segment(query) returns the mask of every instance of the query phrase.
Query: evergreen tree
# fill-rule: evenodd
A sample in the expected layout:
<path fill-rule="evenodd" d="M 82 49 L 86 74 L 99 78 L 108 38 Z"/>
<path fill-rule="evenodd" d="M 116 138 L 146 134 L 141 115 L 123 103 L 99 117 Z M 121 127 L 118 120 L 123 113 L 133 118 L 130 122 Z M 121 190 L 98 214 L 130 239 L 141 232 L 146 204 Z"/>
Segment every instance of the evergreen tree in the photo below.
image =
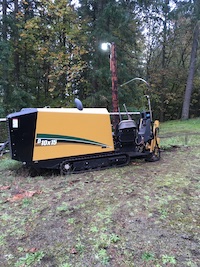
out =
<path fill-rule="evenodd" d="M 111 91 L 110 53 L 101 50 L 101 42 L 115 42 L 117 57 L 118 91 L 120 110 L 124 102 L 129 107 L 137 109 L 146 104 L 143 94 L 150 94 L 155 117 L 165 120 L 170 119 L 177 119 L 181 117 L 184 91 L 185 93 L 183 111 L 190 111 L 192 116 L 199 114 L 200 95 L 199 91 L 200 81 L 198 77 L 199 51 L 197 39 L 200 31 L 193 31 L 199 29 L 199 1 L 195 0 L 141 0 L 137 1 L 129 0 L 80 0 L 78 7 L 72 5 L 72 0 L 58 0 L 2 0 L 1 4 L 2 10 L 0 21 L 1 34 L 0 39 L 0 96 L 1 106 L 0 110 L 1 116 L 24 107 L 49 105 L 54 106 L 64 106 L 77 96 L 83 101 L 84 106 L 105 107 L 112 111 Z M 143 78 L 149 82 L 150 87 L 138 80 L 132 80 L 137 77 Z M 186 91 L 185 86 L 188 69 L 191 70 Z M 130 80 L 134 81 L 122 87 L 119 86 Z"/>
<path fill-rule="evenodd" d="M 142 59 L 141 56 L 141 43 L 142 45 L 141 35 L 139 31 L 139 22 L 134 13 L 135 4 L 131 1 L 120 1 L 110 0 L 92 1 L 80 0 L 79 14 L 85 22 L 87 41 L 88 39 L 87 49 L 91 52 L 87 55 L 86 59 L 89 63 L 87 68 L 84 73 L 85 80 L 87 81 L 82 88 L 85 92 L 85 101 L 86 105 L 99 106 L 107 106 L 111 111 L 111 79 L 109 65 L 109 52 L 106 53 L 102 51 L 100 47 L 103 42 L 116 43 L 118 78 L 119 85 L 134 77 L 142 75 L 142 68 L 139 67 Z M 122 104 L 125 102 L 129 105 L 133 105 L 133 98 L 136 92 L 129 88 L 119 89 L 119 103 Z"/>

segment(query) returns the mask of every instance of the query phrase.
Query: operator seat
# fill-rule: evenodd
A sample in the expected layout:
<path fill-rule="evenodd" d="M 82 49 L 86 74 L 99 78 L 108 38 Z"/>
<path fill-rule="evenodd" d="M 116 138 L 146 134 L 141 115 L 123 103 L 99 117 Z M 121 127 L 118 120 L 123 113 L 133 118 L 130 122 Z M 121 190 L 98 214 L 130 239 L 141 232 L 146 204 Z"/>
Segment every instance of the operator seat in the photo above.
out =
<path fill-rule="evenodd" d="M 119 141 L 119 142 L 124 143 L 130 143 L 135 142 L 136 134 L 136 129 L 137 127 L 135 121 L 131 119 L 127 119 L 129 120 L 124 120 L 120 121 L 116 128 L 116 136 Z"/>

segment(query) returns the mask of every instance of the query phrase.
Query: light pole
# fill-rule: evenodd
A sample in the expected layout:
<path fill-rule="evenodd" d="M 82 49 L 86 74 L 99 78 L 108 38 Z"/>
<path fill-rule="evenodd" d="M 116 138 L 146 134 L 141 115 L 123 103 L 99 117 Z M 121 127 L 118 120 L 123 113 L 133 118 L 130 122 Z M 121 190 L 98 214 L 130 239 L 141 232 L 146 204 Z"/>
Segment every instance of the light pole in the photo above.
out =
<path fill-rule="evenodd" d="M 104 50 L 110 50 L 110 67 L 112 83 L 112 111 L 114 112 L 118 112 L 118 86 L 117 69 L 116 51 L 116 46 L 114 42 L 112 43 L 102 43 L 101 48 Z M 114 115 L 113 126 L 115 129 L 117 122 L 118 124 L 118 117 Z"/>
<path fill-rule="evenodd" d="M 135 77 L 137 78 L 134 78 L 126 82 L 119 86 L 122 87 L 127 84 L 135 80 L 139 80 L 143 82 L 149 87 L 150 87 L 149 83 L 145 80 L 141 78 Z"/>
<path fill-rule="evenodd" d="M 137 78 L 134 78 L 126 82 L 119 86 L 122 87 L 125 85 L 126 85 L 131 82 L 135 80 L 139 80 L 145 83 L 148 87 L 149 89 L 150 87 L 149 83 L 145 80 L 141 78 L 135 77 Z M 151 104 L 149 95 L 145 95 L 147 98 L 149 108 L 151 123 L 152 121 L 152 115 Z"/>

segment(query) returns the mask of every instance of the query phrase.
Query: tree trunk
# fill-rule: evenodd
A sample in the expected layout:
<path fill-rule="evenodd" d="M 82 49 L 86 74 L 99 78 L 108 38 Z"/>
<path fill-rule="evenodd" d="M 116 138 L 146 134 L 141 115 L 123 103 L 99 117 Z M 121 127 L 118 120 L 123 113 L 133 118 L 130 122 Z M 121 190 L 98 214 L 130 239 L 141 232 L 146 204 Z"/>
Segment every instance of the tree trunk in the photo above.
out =
<path fill-rule="evenodd" d="M 163 7 L 163 13 L 164 17 L 163 24 L 163 39 L 162 56 L 162 79 L 161 88 L 162 88 L 160 96 L 161 103 L 160 110 L 160 121 L 163 122 L 165 118 L 165 103 L 164 103 L 166 92 L 166 80 L 165 76 L 166 68 L 166 61 L 167 55 L 166 51 L 167 41 L 167 29 L 169 10 L 169 0 L 165 0 Z"/>
<path fill-rule="evenodd" d="M 187 82 L 184 99 L 182 110 L 182 114 L 181 118 L 186 121 L 189 117 L 189 110 L 191 98 L 193 86 L 193 82 L 195 70 L 196 61 L 198 45 L 198 40 L 200 29 L 200 22 L 198 22 L 195 27 L 193 37 L 193 42 L 192 46 L 190 62 L 188 78 L 187 77 Z"/>
<path fill-rule="evenodd" d="M 6 41 L 7 41 L 7 21 L 6 23 L 7 15 L 7 0 L 3 0 L 2 5 L 3 14 L 2 25 L 2 32 L 3 40 Z"/>
<path fill-rule="evenodd" d="M 13 38 L 14 36 L 14 66 L 15 66 L 14 70 L 14 74 L 16 86 L 17 88 L 19 85 L 20 68 L 20 66 L 19 54 L 18 49 L 19 35 L 17 23 L 17 16 L 19 9 L 19 7 L 18 0 L 14 0 L 14 18 L 16 26 Z"/>
<path fill-rule="evenodd" d="M 3 16 L 2 19 L 2 34 L 3 40 L 2 40 L 4 44 L 4 48 L 2 53 L 3 57 L 2 63 L 3 75 L 2 81 L 3 89 L 3 100 L 5 112 L 7 113 L 8 108 L 9 96 L 9 90 L 8 71 L 8 60 L 9 54 L 7 46 L 8 33 L 8 29 L 7 12 L 7 0 L 3 0 L 2 5 Z"/>

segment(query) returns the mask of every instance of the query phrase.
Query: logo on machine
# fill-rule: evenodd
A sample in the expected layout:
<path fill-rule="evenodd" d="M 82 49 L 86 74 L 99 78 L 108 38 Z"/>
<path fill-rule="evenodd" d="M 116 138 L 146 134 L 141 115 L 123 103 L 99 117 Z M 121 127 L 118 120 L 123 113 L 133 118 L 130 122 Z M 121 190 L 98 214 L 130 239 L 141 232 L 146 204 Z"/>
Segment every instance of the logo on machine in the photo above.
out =
<path fill-rule="evenodd" d="M 57 144 L 57 140 L 56 139 L 52 139 L 48 140 L 49 139 L 44 139 L 38 138 L 37 140 L 36 138 L 36 143 L 37 145 L 46 146 L 55 146 Z"/>
<path fill-rule="evenodd" d="M 37 134 L 36 139 L 36 145 L 41 146 L 54 146 L 60 143 L 71 143 L 80 144 L 91 145 L 100 146 L 103 148 L 107 148 L 109 147 L 105 144 L 97 142 L 92 140 L 81 138 L 71 136 L 67 136 L 51 134 Z"/>

